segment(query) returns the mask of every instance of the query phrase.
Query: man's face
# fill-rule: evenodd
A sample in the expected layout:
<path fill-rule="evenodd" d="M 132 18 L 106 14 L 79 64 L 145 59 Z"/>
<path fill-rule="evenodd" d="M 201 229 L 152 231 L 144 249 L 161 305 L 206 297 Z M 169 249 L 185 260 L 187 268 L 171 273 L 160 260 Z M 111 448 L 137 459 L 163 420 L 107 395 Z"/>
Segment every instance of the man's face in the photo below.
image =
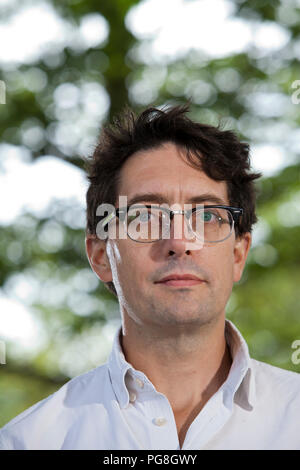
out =
<path fill-rule="evenodd" d="M 204 324 L 223 314 L 234 283 L 240 279 L 250 245 L 250 234 L 236 241 L 234 231 L 229 238 L 219 243 L 200 246 L 197 250 L 190 249 L 191 240 L 184 237 L 184 231 L 181 238 L 176 239 L 171 233 L 170 239 L 164 239 L 151 243 L 137 243 L 129 238 L 123 239 L 107 240 L 106 253 L 104 241 L 99 241 L 104 250 L 93 259 L 100 262 L 92 268 L 104 282 L 113 281 L 116 288 L 120 305 L 123 311 L 139 324 L 150 324 L 164 326 L 191 324 Z M 143 193 L 159 193 L 165 195 L 165 201 L 170 207 L 174 204 L 180 204 L 182 209 L 191 197 L 210 194 L 204 204 L 217 204 L 213 198 L 219 198 L 221 204 L 229 205 L 226 182 L 212 180 L 204 172 L 190 166 L 183 157 L 185 153 L 170 142 L 156 149 L 140 152 L 130 157 L 122 168 L 119 195 L 126 195 L 129 202 L 133 196 Z M 173 273 L 193 274 L 201 278 L 204 282 L 184 287 L 168 285 L 164 283 L 157 283 L 161 278 Z M 151 200 L 142 200 L 140 204 L 155 203 Z M 183 220 L 183 215 L 174 215 L 178 219 Z M 90 260 L 93 253 L 89 252 Z"/>

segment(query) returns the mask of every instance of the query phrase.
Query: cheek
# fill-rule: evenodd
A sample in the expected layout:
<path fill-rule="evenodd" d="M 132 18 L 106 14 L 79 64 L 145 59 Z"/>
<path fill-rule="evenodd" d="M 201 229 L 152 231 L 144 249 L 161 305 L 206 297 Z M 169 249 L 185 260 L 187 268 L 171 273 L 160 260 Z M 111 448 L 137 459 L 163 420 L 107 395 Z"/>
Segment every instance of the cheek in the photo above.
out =
<path fill-rule="evenodd" d="M 208 263 L 208 268 L 210 273 L 212 277 L 212 281 L 217 283 L 219 288 L 227 286 L 233 284 L 234 266 L 234 261 L 233 250 L 231 250 L 229 246 L 227 250 L 220 246 L 219 249 L 215 250 L 214 253 L 209 256 Z"/>
<path fill-rule="evenodd" d="M 131 245 L 125 240 L 118 240 L 118 242 L 114 242 L 111 247 L 109 256 L 111 260 L 111 265 L 113 277 L 117 279 L 119 283 L 126 285 L 130 284 L 135 286 L 137 282 L 138 282 L 144 277 L 143 274 L 145 267 L 147 264 L 142 252 L 138 253 L 136 247 Z"/>

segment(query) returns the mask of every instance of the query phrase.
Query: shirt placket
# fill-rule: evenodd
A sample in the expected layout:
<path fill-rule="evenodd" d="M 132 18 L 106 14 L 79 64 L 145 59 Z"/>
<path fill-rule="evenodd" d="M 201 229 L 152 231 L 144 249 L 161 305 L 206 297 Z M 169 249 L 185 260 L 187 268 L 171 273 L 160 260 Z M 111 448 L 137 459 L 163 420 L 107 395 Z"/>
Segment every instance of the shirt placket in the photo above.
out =
<path fill-rule="evenodd" d="M 226 407 L 223 401 L 223 390 L 219 390 L 206 404 L 191 424 L 187 432 L 185 440 L 183 444 L 182 450 L 202 450 L 210 440 L 213 437 L 220 431 L 230 417 L 232 411 L 230 408 Z"/>
<path fill-rule="evenodd" d="M 176 425 L 173 412 L 169 402 L 166 396 L 156 390 L 146 377 L 139 376 L 135 376 L 131 381 L 128 389 L 129 393 L 130 404 L 134 407 L 136 412 L 139 417 L 139 423 L 143 428 L 141 433 L 137 428 L 138 438 L 141 443 L 142 435 L 145 440 L 145 449 L 168 450 L 175 450 L 180 449 Z"/>

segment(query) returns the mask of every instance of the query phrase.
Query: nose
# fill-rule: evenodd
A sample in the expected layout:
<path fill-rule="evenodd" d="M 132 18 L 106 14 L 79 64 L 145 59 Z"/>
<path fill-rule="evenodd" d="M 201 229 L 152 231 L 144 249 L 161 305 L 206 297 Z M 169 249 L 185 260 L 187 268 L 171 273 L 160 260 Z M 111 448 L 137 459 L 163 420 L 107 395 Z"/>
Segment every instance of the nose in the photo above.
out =
<path fill-rule="evenodd" d="M 202 241 L 196 238 L 196 237 L 190 228 L 187 220 L 185 216 L 181 213 L 175 213 L 170 223 L 170 230 L 162 241 L 164 244 L 164 249 L 175 252 L 179 255 L 183 253 L 202 249 L 203 245 Z"/>

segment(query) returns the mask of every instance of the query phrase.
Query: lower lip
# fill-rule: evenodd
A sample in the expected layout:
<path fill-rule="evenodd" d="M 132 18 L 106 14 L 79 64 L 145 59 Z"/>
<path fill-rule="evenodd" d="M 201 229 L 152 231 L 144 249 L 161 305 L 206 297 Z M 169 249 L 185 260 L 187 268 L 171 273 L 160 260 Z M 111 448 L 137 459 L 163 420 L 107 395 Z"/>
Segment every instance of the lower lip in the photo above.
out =
<path fill-rule="evenodd" d="M 160 282 L 160 284 L 162 284 L 170 286 L 180 287 L 190 286 L 202 283 L 204 281 L 199 280 L 189 279 L 181 280 L 177 280 L 173 279 L 171 280 Z"/>

